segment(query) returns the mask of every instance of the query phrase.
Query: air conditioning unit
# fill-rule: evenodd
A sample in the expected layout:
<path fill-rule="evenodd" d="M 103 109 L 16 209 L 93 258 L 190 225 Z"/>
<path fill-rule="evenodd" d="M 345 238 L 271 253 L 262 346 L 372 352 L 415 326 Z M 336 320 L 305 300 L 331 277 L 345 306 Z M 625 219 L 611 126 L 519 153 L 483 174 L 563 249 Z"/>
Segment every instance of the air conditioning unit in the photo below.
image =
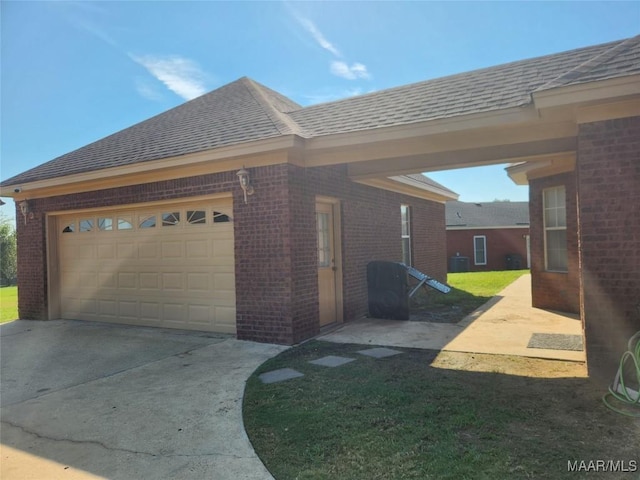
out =
<path fill-rule="evenodd" d="M 406 266 L 400 263 L 385 261 L 372 261 L 367 266 L 368 306 L 370 316 L 376 318 L 384 318 L 400 320 L 409 320 L 409 301 L 407 271 Z"/>

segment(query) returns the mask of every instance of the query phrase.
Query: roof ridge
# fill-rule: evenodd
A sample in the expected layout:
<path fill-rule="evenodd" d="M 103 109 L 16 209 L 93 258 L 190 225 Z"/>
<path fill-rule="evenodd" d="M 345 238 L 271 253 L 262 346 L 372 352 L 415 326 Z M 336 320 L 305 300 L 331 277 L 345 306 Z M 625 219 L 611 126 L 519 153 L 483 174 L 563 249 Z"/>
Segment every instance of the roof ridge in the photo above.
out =
<path fill-rule="evenodd" d="M 300 136 L 304 136 L 302 128 L 288 115 L 271 102 L 267 94 L 267 89 L 270 93 L 272 90 L 247 76 L 240 79 L 245 85 L 255 100 L 264 108 L 264 112 L 269 118 L 278 131 L 284 135 L 291 134 L 295 134 Z M 273 92 L 294 104 L 296 103 L 276 91 Z"/>
<path fill-rule="evenodd" d="M 476 69 L 428 79 L 391 87 L 345 98 L 310 105 L 301 108 L 301 110 L 308 110 L 317 107 L 351 101 L 356 98 L 360 99 L 373 96 L 387 92 L 391 92 L 427 84 L 431 82 L 440 81 L 449 81 L 457 77 L 476 75 L 482 72 L 494 70 L 498 68 L 509 67 L 533 61 L 538 61 L 563 55 L 568 53 L 600 48 L 607 45 L 612 45 L 614 49 L 618 45 L 638 37 L 633 37 L 625 39 L 602 43 L 603 44 L 590 45 L 544 55 L 531 57 Z"/>
<path fill-rule="evenodd" d="M 594 68 L 611 59 L 638 43 L 640 43 L 640 35 L 626 39 L 618 43 L 612 47 L 597 55 L 577 66 L 565 72 L 536 89 L 535 91 L 541 91 L 557 87 L 565 86 L 571 81 L 577 79 Z"/>

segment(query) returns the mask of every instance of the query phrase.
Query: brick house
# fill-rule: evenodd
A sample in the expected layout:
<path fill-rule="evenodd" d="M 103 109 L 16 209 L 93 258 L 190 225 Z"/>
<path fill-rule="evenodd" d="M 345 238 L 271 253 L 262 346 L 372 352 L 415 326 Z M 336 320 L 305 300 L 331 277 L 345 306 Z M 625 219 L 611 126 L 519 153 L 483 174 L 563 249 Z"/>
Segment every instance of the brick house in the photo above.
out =
<path fill-rule="evenodd" d="M 474 203 L 454 201 L 448 201 L 445 206 L 447 249 L 447 256 L 449 260 L 449 272 L 472 271 L 491 271 L 529 268 L 530 259 L 529 250 L 529 211 L 528 202 L 492 202 Z"/>
<path fill-rule="evenodd" d="M 246 77 L 169 111 L 9 179 L 2 184 L 4 191 L 16 189 L 20 317 L 26 319 L 77 319 L 234 333 L 241 339 L 293 344 L 317 334 L 321 326 L 361 316 L 367 311 L 366 264 L 373 259 L 406 261 L 444 281 L 446 277 L 444 222 L 444 202 L 457 195 L 423 175 L 395 176 L 379 186 L 351 180 L 345 164 L 306 167 L 303 140 L 286 113 L 301 107 Z M 418 247 L 405 254 L 402 213 L 410 215 L 410 244 Z M 243 190 L 238 172 L 246 173 L 249 187 Z"/>
<path fill-rule="evenodd" d="M 510 162 L 508 173 L 516 183 L 529 184 L 533 303 L 536 307 L 578 311 L 583 323 L 590 374 L 606 371 L 608 380 L 629 336 L 640 327 L 636 306 L 640 297 L 640 50 L 640 36 L 628 39 L 510 63 L 304 108 L 246 78 L 1 183 L 2 192 L 24 206 L 25 222 L 18 221 L 20 314 L 25 318 L 58 318 L 66 307 L 129 319 L 133 315 L 152 322 L 159 309 L 143 297 L 161 284 L 176 296 L 187 287 L 206 296 L 212 282 L 222 303 L 195 304 L 185 313 L 202 324 L 211 310 L 241 338 L 292 343 L 317 333 L 326 306 L 335 305 L 333 318 L 338 321 L 362 314 L 366 307 L 365 265 L 369 259 L 403 259 L 401 205 L 410 205 L 412 255 L 415 265 L 442 280 L 446 272 L 444 202 L 456 197 L 442 186 L 419 182 L 406 174 Z M 156 257 L 175 264 L 189 247 L 194 257 L 213 261 L 213 278 L 196 269 L 177 276 L 169 269 L 151 272 L 144 269 Z M 131 289 L 119 305 L 108 299 L 97 306 L 65 285 L 78 285 L 84 289 Z M 209 237 L 169 235 L 170 228 L 187 228 L 189 220 L 221 237 L 218 243 L 206 243 Z M 103 264 L 122 261 L 116 275 L 82 271 L 85 264 Z M 254 192 L 245 203 L 236 172 L 247 169 Z M 157 241 L 153 236 L 125 237 L 146 228 L 166 228 L 168 238 Z M 96 241 L 65 244 L 64 228 L 76 229 L 68 236 L 96 235 Z M 166 298 L 168 319 L 184 318 L 184 308 Z M 101 228 L 123 238 L 114 244 L 98 239 Z M 127 251 L 139 259 L 127 265 Z"/>

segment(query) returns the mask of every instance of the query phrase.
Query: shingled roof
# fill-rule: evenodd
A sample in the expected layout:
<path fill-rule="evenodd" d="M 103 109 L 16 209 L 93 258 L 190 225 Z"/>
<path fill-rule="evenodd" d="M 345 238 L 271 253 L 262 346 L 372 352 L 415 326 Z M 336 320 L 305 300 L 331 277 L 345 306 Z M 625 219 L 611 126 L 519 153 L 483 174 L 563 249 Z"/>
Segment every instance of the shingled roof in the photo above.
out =
<path fill-rule="evenodd" d="M 214 149 L 220 147 L 292 134 L 300 134 L 296 125 L 285 113 L 302 107 L 276 92 L 248 78 L 244 77 L 236 81 L 160 114 L 25 172 L 5 181 L 1 185 L 11 185 L 143 162 Z"/>
<path fill-rule="evenodd" d="M 495 202 L 473 203 L 454 201 L 448 201 L 445 206 L 446 228 L 453 227 L 480 228 L 495 227 L 529 227 L 529 213 L 528 202 Z"/>
<path fill-rule="evenodd" d="M 532 102 L 531 96 L 533 92 L 570 84 L 640 73 L 640 35 L 631 39 L 583 48 L 567 52 L 524 60 L 376 92 L 326 104 L 312 106 L 292 112 L 291 116 L 310 136 L 316 136 L 382 127 L 393 126 L 528 105 Z M 562 77 L 572 72 L 582 72 L 571 80 Z"/>
<path fill-rule="evenodd" d="M 307 138 L 415 123 L 529 105 L 534 93 L 554 88 L 636 74 L 640 74 L 640 35 L 633 38 L 530 59 L 431 80 L 304 108 L 280 94 L 245 77 L 163 113 L 2 182 L 0 186 L 7 186 L 200 152 L 227 146 L 289 135 Z"/>

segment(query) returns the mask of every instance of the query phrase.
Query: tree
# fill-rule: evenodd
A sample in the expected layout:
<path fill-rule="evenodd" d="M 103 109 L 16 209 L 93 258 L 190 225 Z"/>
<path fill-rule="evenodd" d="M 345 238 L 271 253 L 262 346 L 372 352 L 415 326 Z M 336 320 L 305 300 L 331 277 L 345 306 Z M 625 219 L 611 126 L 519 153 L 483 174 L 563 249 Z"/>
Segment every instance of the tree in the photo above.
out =
<path fill-rule="evenodd" d="M 17 245 L 16 232 L 12 222 L 8 218 L 0 217 L 0 285 L 12 285 L 16 283 L 17 277 Z"/>

